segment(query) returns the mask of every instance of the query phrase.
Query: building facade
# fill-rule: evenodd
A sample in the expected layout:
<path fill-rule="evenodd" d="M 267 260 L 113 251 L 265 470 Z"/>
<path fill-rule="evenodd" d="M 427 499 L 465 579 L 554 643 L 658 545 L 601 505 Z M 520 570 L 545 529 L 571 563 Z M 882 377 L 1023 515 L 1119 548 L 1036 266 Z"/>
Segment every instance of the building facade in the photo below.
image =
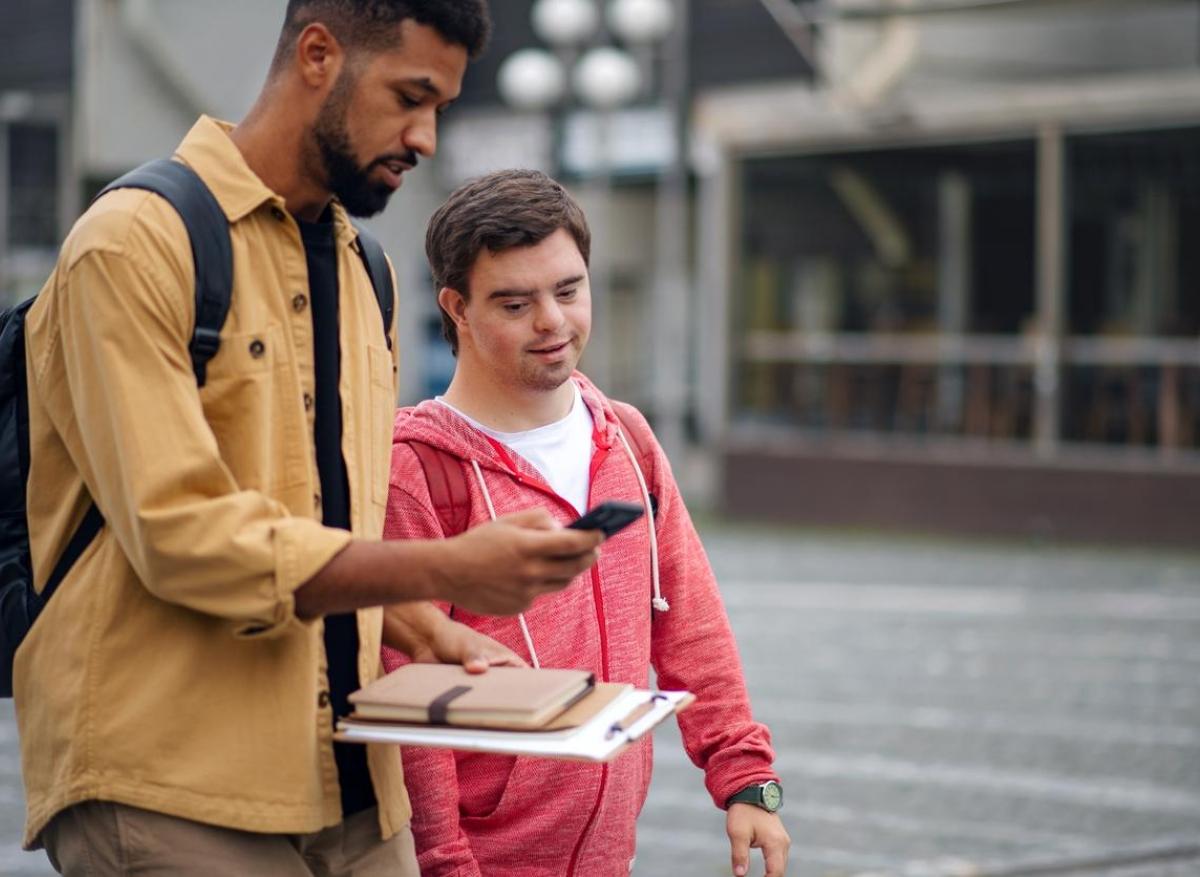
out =
<path fill-rule="evenodd" d="M 46 0 L 40 3 L 10 3 L 0 9 L 0 34 L 7 49 L 0 57 L 0 307 L 35 293 L 51 269 L 63 225 L 76 210 L 73 188 L 65 183 L 71 173 L 74 6 L 73 0 Z"/>
<path fill-rule="evenodd" d="M 1200 545 L 1200 278 L 1192 245 L 1200 215 L 1200 6 L 1183 1 L 1071 3 L 845 2 L 824 3 L 820 83 L 712 92 L 697 98 L 695 129 L 711 159 L 701 178 L 701 213 L 710 216 L 703 254 L 705 348 L 723 353 L 702 358 L 696 401 L 709 435 L 721 437 L 725 507 L 828 524 L 860 524 Z"/>
<path fill-rule="evenodd" d="M 653 47 L 632 45 L 646 84 L 630 106 L 606 113 L 569 100 L 545 112 L 516 112 L 501 102 L 496 75 L 511 52 L 537 43 L 526 1 L 494 4 L 493 47 L 469 69 L 462 98 L 443 123 L 438 158 L 409 176 L 391 208 L 372 223 L 396 263 L 401 288 L 402 402 L 440 392 L 454 365 L 444 345 L 422 248 L 426 220 L 451 188 L 470 176 L 499 167 L 536 166 L 562 177 L 583 201 L 593 225 L 597 324 L 585 366 L 610 393 L 644 407 L 687 483 L 720 511 L 831 525 L 893 526 L 1198 544 L 1200 513 L 1200 260 L 1193 245 L 1200 214 L 1200 4 L 1181 0 L 676 0 L 673 34 Z M 169 153 L 200 112 L 236 120 L 247 110 L 265 74 L 285 3 L 225 0 L 39 0 L 0 8 L 0 31 L 10 36 L 0 72 L 0 297 L 11 302 L 37 291 L 65 231 L 99 186 L 142 161 Z"/>

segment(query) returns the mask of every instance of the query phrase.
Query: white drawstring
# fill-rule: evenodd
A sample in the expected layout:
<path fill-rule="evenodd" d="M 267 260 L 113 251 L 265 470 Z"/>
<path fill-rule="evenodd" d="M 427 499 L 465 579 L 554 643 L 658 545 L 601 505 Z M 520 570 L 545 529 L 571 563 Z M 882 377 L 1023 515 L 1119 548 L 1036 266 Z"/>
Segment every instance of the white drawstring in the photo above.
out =
<path fill-rule="evenodd" d="M 646 481 L 636 456 L 622 431 L 618 429 L 617 434 L 632 465 L 637 479 L 646 511 L 645 515 L 651 552 L 652 600 L 653 609 L 663 612 L 671 610 L 668 601 L 662 597 L 660 581 L 659 558 L 654 511 Z M 491 519 L 495 520 L 497 515 L 479 464 L 472 458 L 471 465 L 475 474 Z M 540 664 L 524 614 L 520 613 L 518 619 L 527 648 L 534 668 L 540 668 Z"/>
<path fill-rule="evenodd" d="M 495 520 L 497 516 L 487 487 L 478 462 L 472 458 L 471 463 L 483 495 L 491 520 Z M 523 613 L 519 613 L 518 619 L 534 668 L 540 668 L 539 660 Z"/>
<path fill-rule="evenodd" d="M 654 511 L 647 485 L 639 463 L 628 441 L 619 428 L 617 434 L 633 466 L 641 492 L 645 508 L 645 516 L 647 524 L 651 551 L 651 569 L 653 590 L 652 607 L 662 612 L 667 612 L 670 608 L 669 603 L 662 597 L 660 585 L 658 547 L 657 542 Z"/>

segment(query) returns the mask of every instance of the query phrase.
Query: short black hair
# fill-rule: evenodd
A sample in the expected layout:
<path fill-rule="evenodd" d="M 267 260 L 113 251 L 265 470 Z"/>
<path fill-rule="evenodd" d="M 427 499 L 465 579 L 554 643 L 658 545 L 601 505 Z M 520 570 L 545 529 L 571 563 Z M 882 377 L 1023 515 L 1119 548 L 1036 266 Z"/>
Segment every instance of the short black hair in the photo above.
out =
<path fill-rule="evenodd" d="M 397 39 L 396 25 L 407 19 L 433 28 L 449 43 L 463 46 L 471 58 L 477 58 L 487 45 L 491 30 L 491 20 L 486 0 L 288 0 L 284 22 L 272 67 L 277 69 L 305 28 L 316 21 L 325 24 L 348 53 L 360 50 L 375 51 L 393 47 Z"/>
<path fill-rule="evenodd" d="M 426 233 L 426 252 L 436 292 L 447 286 L 469 299 L 468 275 L 483 249 L 495 254 L 514 248 L 535 246 L 560 229 L 565 229 L 574 240 L 587 266 L 590 258 L 591 234 L 583 209 L 563 186 L 539 170 L 511 169 L 494 172 L 468 181 L 455 190 L 431 218 Z M 445 310 L 441 309 L 443 336 L 454 354 L 458 353 L 457 327 Z"/>

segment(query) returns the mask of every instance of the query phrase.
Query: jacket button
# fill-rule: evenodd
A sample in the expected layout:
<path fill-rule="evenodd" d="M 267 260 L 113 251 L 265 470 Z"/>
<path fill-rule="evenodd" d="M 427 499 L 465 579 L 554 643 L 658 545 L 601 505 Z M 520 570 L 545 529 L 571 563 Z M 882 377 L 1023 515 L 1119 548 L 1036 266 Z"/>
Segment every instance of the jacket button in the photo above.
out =
<path fill-rule="evenodd" d="M 254 339 L 249 346 L 249 352 L 253 358 L 257 359 L 262 357 L 265 352 L 265 343 L 260 339 Z"/>
<path fill-rule="evenodd" d="M 303 402 L 305 410 L 308 411 L 312 410 L 314 402 L 313 396 L 306 392 L 303 396 Z"/>
<path fill-rule="evenodd" d="M 306 296 L 302 294 L 296 294 L 292 300 L 292 306 L 294 311 L 298 313 L 302 312 L 306 308 L 308 301 Z"/>
<path fill-rule="evenodd" d="M 318 707 L 322 709 L 328 708 L 330 704 L 330 695 L 328 691 L 323 690 L 319 692 L 317 700 Z"/>
<path fill-rule="evenodd" d="M 285 214 L 283 210 L 276 206 L 271 207 L 271 215 L 278 221 L 283 221 L 285 218 Z"/>

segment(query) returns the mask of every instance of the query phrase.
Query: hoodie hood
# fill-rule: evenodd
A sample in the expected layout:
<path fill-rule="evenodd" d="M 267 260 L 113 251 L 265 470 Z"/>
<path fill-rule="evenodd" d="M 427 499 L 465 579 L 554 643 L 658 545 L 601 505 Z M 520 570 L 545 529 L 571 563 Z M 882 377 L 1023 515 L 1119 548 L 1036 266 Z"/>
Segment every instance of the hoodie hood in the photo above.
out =
<path fill-rule="evenodd" d="M 464 461 L 476 461 L 481 468 L 519 474 L 529 478 L 540 479 L 540 474 L 526 461 L 508 452 L 445 405 L 430 399 L 417 405 L 398 409 L 395 416 L 392 445 L 416 441 L 444 451 Z M 582 400 L 592 416 L 594 440 L 598 449 L 610 450 L 617 441 L 618 420 L 610 402 L 586 376 L 577 371 L 570 378 L 579 388 Z"/>

